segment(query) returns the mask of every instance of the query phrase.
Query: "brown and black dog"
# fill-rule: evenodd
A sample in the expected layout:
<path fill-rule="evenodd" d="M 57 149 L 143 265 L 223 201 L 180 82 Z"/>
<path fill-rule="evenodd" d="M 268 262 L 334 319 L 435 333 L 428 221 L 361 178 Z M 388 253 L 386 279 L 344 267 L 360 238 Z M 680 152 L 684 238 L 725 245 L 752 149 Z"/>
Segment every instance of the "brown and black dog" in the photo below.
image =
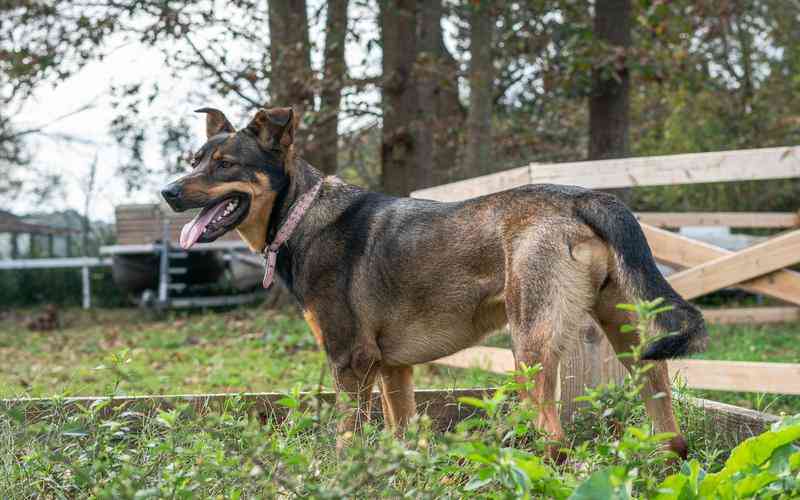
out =
<path fill-rule="evenodd" d="M 337 391 L 349 394 L 339 431 L 355 430 L 366 416 L 374 381 L 379 378 L 385 419 L 399 429 L 415 414 L 412 365 L 429 362 L 478 343 L 487 333 L 509 324 L 516 364 L 541 365 L 532 393 L 524 394 L 540 407 L 538 426 L 558 441 L 564 436 L 554 403 L 557 360 L 571 337 L 579 332 L 587 313 L 595 318 L 618 353 L 627 352 L 638 340 L 634 334 L 620 332 L 620 326 L 636 319 L 615 305 L 663 297 L 673 309 L 658 316 L 655 327 L 665 335 L 645 346 L 644 359 L 661 360 L 702 350 L 708 337 L 701 314 L 674 291 L 659 272 L 637 220 L 623 204 L 611 195 L 571 186 L 531 185 L 456 203 L 394 197 L 368 191 L 322 174 L 293 153 L 295 118 L 291 108 L 260 109 L 246 128 L 236 131 L 220 111 L 204 107 L 208 140 L 194 158 L 192 172 L 167 186 L 161 193 L 174 210 L 205 209 L 182 233 L 182 245 L 211 241 L 234 228 L 254 252 L 263 253 L 300 198 L 320 183 L 319 193 L 277 255 L 277 273 L 300 304 L 311 328 L 330 359 Z M 679 433 L 672 408 L 666 363 L 657 360 L 655 368 L 647 372 L 646 407 L 658 431 Z M 686 443 L 679 434 L 671 443 L 672 450 L 685 457 Z"/>

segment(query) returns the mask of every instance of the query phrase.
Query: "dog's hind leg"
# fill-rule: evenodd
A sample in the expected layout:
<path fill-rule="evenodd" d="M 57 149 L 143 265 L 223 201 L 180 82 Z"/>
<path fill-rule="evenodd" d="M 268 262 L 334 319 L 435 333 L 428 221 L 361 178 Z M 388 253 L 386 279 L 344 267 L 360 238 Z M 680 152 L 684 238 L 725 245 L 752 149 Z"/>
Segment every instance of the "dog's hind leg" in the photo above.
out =
<path fill-rule="evenodd" d="M 666 361 L 643 361 L 639 363 L 652 363 L 653 367 L 645 373 L 645 383 L 641 395 L 644 400 L 647 411 L 653 422 L 656 432 L 667 432 L 677 434 L 669 441 L 669 448 L 679 456 L 685 458 L 688 450 L 685 439 L 681 434 L 673 410 L 671 392 L 671 386 Z M 608 287 L 601 292 L 595 312 L 599 322 L 617 354 L 630 353 L 632 348 L 640 341 L 639 336 L 636 332 L 624 333 L 620 331 L 623 324 L 633 324 L 636 319 L 632 313 L 615 308 L 617 304 L 627 302 L 623 295 L 618 289 L 616 284 L 612 282 Z M 623 356 L 619 359 L 630 372 L 635 361 L 629 356 Z"/>
<path fill-rule="evenodd" d="M 577 335 L 592 307 L 599 279 L 595 276 L 604 272 L 604 262 L 603 247 L 597 249 L 601 269 L 596 273 L 592 270 L 596 242 L 591 242 L 583 249 L 579 260 L 572 255 L 570 247 L 558 241 L 541 241 L 516 247 L 517 254 L 510 256 L 507 263 L 506 296 L 506 309 L 510 328 L 515 359 L 518 369 L 523 364 L 530 366 L 540 362 L 541 370 L 535 377 L 533 390 L 522 393 L 521 397 L 531 399 L 539 408 L 537 427 L 546 432 L 551 439 L 561 441 L 564 436 L 560 422 L 556 403 L 557 387 L 557 371 L 560 355 L 570 338 Z M 564 459 L 556 446 L 550 448 L 550 455 L 557 460 Z"/>
<path fill-rule="evenodd" d="M 384 421 L 388 427 L 399 433 L 403 431 L 408 422 L 416 414 L 413 379 L 413 368 L 409 366 L 400 366 L 396 367 L 384 366 L 380 370 L 380 383 Z"/>

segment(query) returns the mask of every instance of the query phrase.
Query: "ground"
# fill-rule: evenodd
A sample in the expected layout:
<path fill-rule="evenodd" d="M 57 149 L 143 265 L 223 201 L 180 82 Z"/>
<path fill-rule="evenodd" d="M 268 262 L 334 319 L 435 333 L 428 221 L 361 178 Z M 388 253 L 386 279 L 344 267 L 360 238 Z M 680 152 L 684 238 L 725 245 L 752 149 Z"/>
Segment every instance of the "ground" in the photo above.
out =
<path fill-rule="evenodd" d="M 761 488 L 768 482 L 791 499 L 800 494 L 800 482 L 793 478 L 800 470 L 800 451 L 789 443 L 800 436 L 800 418 L 786 421 L 792 429 L 776 430 L 736 449 L 737 460 L 729 460 L 731 443 L 697 407 L 678 397 L 676 411 L 689 444 L 689 460 L 684 466 L 659 449 L 669 435 L 650 435 L 635 382 L 595 392 L 578 411 L 562 446 L 568 460 L 560 465 L 545 458 L 548 441 L 529 424 L 537 418 L 536 409 L 504 399 L 502 390 L 494 398 L 463 402 L 483 408 L 484 416 L 465 421 L 450 433 L 431 432 L 423 418 L 400 437 L 368 425 L 341 454 L 336 452 L 336 408 L 316 404 L 311 398 L 305 411 L 293 389 L 313 389 L 331 384 L 324 358 L 303 321 L 295 313 L 269 313 L 255 307 L 220 313 L 182 313 L 156 320 L 137 310 L 64 311 L 59 330 L 32 333 L 25 326 L 31 311 L 6 314 L 0 321 L 0 397 L 262 391 L 287 392 L 279 404 L 289 410 L 284 420 L 253 419 L 247 407 L 232 396 L 223 410 L 202 416 L 186 405 L 155 413 L 133 405 L 110 410 L 102 404 L 70 412 L 57 400 L 33 412 L 18 404 L 0 411 L 0 498 L 357 498 L 692 498 L 690 481 L 736 480 L 736 490 Z M 797 360 L 797 325 L 757 328 L 712 328 L 712 346 L 706 357 L 777 361 Z M 419 366 L 415 375 L 419 387 L 506 386 L 506 395 L 515 392 L 515 379 L 474 372 Z M 768 410 L 800 408 L 797 399 L 760 399 L 728 394 L 730 402 L 771 404 Z M 776 474 L 752 480 L 761 469 L 748 466 L 754 460 Z M 508 341 L 499 335 L 489 340 L 501 346 Z"/>
<path fill-rule="evenodd" d="M 314 390 L 320 384 L 329 389 L 331 382 L 324 356 L 302 318 L 291 311 L 276 313 L 253 307 L 218 313 L 171 313 L 166 319 L 154 319 L 135 309 L 81 311 L 74 309 L 60 312 L 60 329 L 47 332 L 30 332 L 24 322 L 33 312 L 8 313 L 0 321 L 0 397 L 66 395 L 147 394 L 282 391 L 297 387 Z M 700 357 L 707 359 L 749 361 L 796 362 L 800 357 L 800 323 L 766 326 L 710 326 L 711 340 L 709 350 Z M 415 380 L 418 387 L 470 387 L 492 385 L 501 378 L 479 371 L 422 366 L 415 369 Z M 795 413 L 800 411 L 800 397 L 702 391 L 700 396 L 766 411 Z M 122 355 L 125 361 L 118 376 L 109 376 L 112 355 Z M 488 339 L 492 345 L 506 345 L 507 341 L 502 335 Z"/>

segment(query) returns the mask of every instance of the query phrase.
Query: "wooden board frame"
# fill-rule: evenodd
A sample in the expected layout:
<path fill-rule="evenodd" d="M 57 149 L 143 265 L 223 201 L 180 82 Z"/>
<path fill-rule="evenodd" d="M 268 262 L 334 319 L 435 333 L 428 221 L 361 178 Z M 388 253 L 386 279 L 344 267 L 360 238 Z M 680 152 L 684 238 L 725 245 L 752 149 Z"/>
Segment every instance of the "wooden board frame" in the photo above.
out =
<path fill-rule="evenodd" d="M 800 214 L 795 212 L 636 212 L 636 217 L 642 223 L 663 228 L 678 228 L 690 226 L 707 226 L 737 228 L 764 228 L 779 229 L 800 227 Z"/>
<path fill-rule="evenodd" d="M 670 360 L 668 364 L 671 378 L 684 380 L 688 388 L 728 391 L 800 395 L 800 364 L 698 360 Z M 435 364 L 458 368 L 479 368 L 493 373 L 506 374 L 514 370 L 514 357 L 512 351 L 507 349 L 480 346 L 466 349 L 455 354 L 436 360 Z"/>
<path fill-rule="evenodd" d="M 413 197 L 446 201 L 458 201 L 528 184 L 545 183 L 575 185 L 595 189 L 620 188 L 628 187 L 761 180 L 800 177 L 800 146 L 782 147 L 713 152 L 549 164 L 533 164 L 492 174 L 412 192 Z"/>
<path fill-rule="evenodd" d="M 98 413 L 101 418 L 112 416 L 112 409 L 124 409 L 150 413 L 160 410 L 168 410 L 187 404 L 200 415 L 223 411 L 231 406 L 242 404 L 248 405 L 248 411 L 264 423 L 270 419 L 281 421 L 287 414 L 289 409 L 277 403 L 286 393 L 246 393 L 236 394 L 149 395 L 145 396 L 107 397 L 39 398 L 0 399 L 0 412 L 13 411 L 23 414 L 28 421 L 46 420 L 56 408 L 59 413 L 79 411 L 103 403 L 103 409 Z M 722 433 L 731 447 L 749 437 L 759 434 L 779 419 L 772 415 L 712 401 L 695 398 L 680 398 L 680 401 L 701 409 L 705 419 L 705 429 L 709 432 Z M 437 390 L 427 389 L 415 391 L 418 413 L 424 413 L 430 417 L 436 430 L 443 431 L 450 430 L 466 418 L 483 415 L 479 409 L 458 402 L 460 397 L 492 397 L 495 388 Z M 335 392 L 301 393 L 299 397 L 307 409 L 314 406 L 317 400 L 330 404 L 335 400 Z M 382 418 L 379 392 L 372 393 L 372 417 L 377 420 Z"/>

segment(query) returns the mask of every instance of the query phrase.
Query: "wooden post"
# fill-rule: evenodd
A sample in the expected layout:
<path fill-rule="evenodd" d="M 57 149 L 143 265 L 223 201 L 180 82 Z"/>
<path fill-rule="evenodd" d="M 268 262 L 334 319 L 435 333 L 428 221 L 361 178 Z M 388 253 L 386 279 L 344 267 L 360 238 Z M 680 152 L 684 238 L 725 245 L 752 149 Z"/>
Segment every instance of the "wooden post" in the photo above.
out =
<path fill-rule="evenodd" d="M 570 422 L 578 404 L 574 399 L 583 394 L 586 388 L 612 382 L 621 382 L 627 372 L 624 366 L 617 358 L 614 350 L 600 327 L 591 318 L 587 318 L 586 323 L 577 338 L 570 344 L 562 355 L 559 367 L 559 380 L 561 410 L 560 414 L 563 425 Z"/>
<path fill-rule="evenodd" d="M 82 269 L 82 303 L 83 309 L 88 310 L 91 306 L 91 289 L 89 267 L 85 265 Z"/>
<path fill-rule="evenodd" d="M 163 225 L 162 245 L 160 251 L 159 289 L 158 299 L 159 307 L 166 307 L 169 298 L 168 294 L 169 288 L 169 242 L 170 234 L 169 219 L 165 218 Z"/>

